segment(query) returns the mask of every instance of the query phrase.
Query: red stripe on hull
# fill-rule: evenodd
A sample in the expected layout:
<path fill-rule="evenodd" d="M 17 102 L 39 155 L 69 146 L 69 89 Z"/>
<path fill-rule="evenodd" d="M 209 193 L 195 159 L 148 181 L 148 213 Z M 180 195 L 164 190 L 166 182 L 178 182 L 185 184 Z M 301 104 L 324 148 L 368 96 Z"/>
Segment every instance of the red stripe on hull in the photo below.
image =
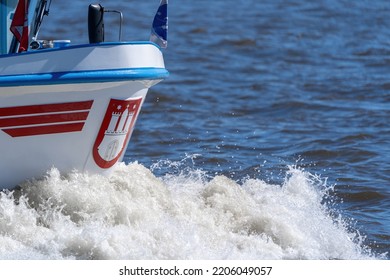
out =
<path fill-rule="evenodd" d="M 83 130 L 84 122 L 80 123 L 57 124 L 55 125 L 38 126 L 30 127 L 17 128 L 7 129 L 3 129 L 4 132 L 13 137 L 33 136 L 34 135 L 52 134 L 59 133 L 74 132 Z"/>
<path fill-rule="evenodd" d="M 22 126 L 29 125 L 38 124 L 67 122 L 72 121 L 77 121 L 86 120 L 89 112 L 78 112 L 76 113 L 69 113 L 55 114 L 35 116 L 24 117 L 8 118 L 0 119 L 0 127 Z"/>
<path fill-rule="evenodd" d="M 37 105 L 21 106 L 4 108 L 0 108 L 0 117 L 14 116 L 17 115 L 37 114 L 57 112 L 72 111 L 83 110 L 87 110 L 91 108 L 93 100 L 88 100 L 90 101 L 74 102 L 62 103 Z"/>

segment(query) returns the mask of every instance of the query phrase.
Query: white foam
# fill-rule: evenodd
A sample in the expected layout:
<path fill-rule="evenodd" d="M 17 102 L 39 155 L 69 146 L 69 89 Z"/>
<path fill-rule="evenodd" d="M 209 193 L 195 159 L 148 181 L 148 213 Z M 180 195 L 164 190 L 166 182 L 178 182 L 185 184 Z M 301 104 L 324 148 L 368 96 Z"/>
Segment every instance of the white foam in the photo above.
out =
<path fill-rule="evenodd" d="M 342 219 L 332 218 L 327 207 L 322 203 L 326 190 L 322 183 L 309 173 L 292 168 L 288 173 L 283 185 L 272 185 L 257 179 L 249 179 L 240 184 L 223 176 L 216 176 L 210 179 L 203 171 L 196 170 L 157 178 L 150 170 L 136 163 L 120 164 L 111 177 L 81 174 L 76 172 L 63 176 L 55 169 L 50 170 L 45 179 L 27 182 L 20 193 L 0 193 L 0 259 L 334 259 L 363 259 L 373 257 L 361 246 L 357 232 L 349 232 Z"/>

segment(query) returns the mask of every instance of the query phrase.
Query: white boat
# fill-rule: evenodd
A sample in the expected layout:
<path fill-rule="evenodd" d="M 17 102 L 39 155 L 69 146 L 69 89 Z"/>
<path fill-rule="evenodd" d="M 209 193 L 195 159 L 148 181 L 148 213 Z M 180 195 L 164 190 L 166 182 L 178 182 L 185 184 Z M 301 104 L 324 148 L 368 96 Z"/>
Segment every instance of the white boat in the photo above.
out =
<path fill-rule="evenodd" d="M 2 0 L 0 6 L 0 150 L 0 189 L 5 188 L 12 189 L 25 180 L 43 176 L 50 168 L 55 167 L 64 173 L 76 170 L 83 172 L 109 174 L 110 170 L 122 159 L 148 89 L 168 76 L 168 72 L 165 67 L 161 47 L 166 47 L 167 1 L 162 0 L 153 23 L 151 41 L 121 42 L 104 42 L 104 32 L 102 22 L 105 11 L 101 5 L 89 5 L 89 28 L 90 44 L 72 45 L 68 40 L 50 41 L 40 41 L 37 37 L 43 15 L 47 13 L 51 1 L 39 0 Z M 17 19 L 21 14 L 23 10 L 24 26 L 17 25 Z M 28 28 L 29 32 L 23 34 Z"/>

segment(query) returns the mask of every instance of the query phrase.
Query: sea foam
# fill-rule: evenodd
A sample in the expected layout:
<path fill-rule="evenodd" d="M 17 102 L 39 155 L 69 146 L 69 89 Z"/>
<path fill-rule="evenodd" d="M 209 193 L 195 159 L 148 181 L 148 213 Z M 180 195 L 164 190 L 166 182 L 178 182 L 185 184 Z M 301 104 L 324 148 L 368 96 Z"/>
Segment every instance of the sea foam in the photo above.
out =
<path fill-rule="evenodd" d="M 247 179 L 239 183 L 224 176 L 208 176 L 201 170 L 188 170 L 184 172 L 157 177 L 151 170 L 136 162 L 119 164 L 111 176 L 90 175 L 74 172 L 64 175 L 53 167 L 43 179 L 26 181 L 20 189 L 12 192 L 4 191 L 0 193 L 0 259 L 231 259 L 367 259 L 373 257 L 362 244 L 362 238 L 357 230 L 352 230 L 341 216 L 336 214 L 326 202 L 329 188 L 318 177 L 297 168 L 290 168 L 283 183 L 279 185 L 273 185 L 259 179 Z"/>

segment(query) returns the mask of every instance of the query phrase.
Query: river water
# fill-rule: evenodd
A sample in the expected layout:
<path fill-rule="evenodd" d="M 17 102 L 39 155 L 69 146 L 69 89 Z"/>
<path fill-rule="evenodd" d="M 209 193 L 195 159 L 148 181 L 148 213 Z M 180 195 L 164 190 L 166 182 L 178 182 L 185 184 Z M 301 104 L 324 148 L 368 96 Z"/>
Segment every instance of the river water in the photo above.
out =
<path fill-rule="evenodd" d="M 151 89 L 144 104 L 124 160 L 109 178 L 76 173 L 60 175 L 56 169 L 49 170 L 46 179 L 27 181 L 22 190 L 12 193 L 2 192 L 0 196 L 0 259 L 373 259 L 389 259 L 390 241 L 390 2 L 386 0 L 359 1 L 337 0 L 309 1 L 256 0 L 194 1 L 169 1 L 169 21 L 168 48 L 163 51 L 170 77 Z M 42 39 L 71 39 L 74 44 L 87 43 L 87 1 L 53 1 L 49 17 L 45 18 L 40 35 Z M 125 15 L 123 35 L 125 40 L 148 40 L 151 23 L 159 1 L 100 1 L 108 9 L 120 9 Z M 117 15 L 106 16 L 106 40 L 116 40 L 118 35 Z"/>

